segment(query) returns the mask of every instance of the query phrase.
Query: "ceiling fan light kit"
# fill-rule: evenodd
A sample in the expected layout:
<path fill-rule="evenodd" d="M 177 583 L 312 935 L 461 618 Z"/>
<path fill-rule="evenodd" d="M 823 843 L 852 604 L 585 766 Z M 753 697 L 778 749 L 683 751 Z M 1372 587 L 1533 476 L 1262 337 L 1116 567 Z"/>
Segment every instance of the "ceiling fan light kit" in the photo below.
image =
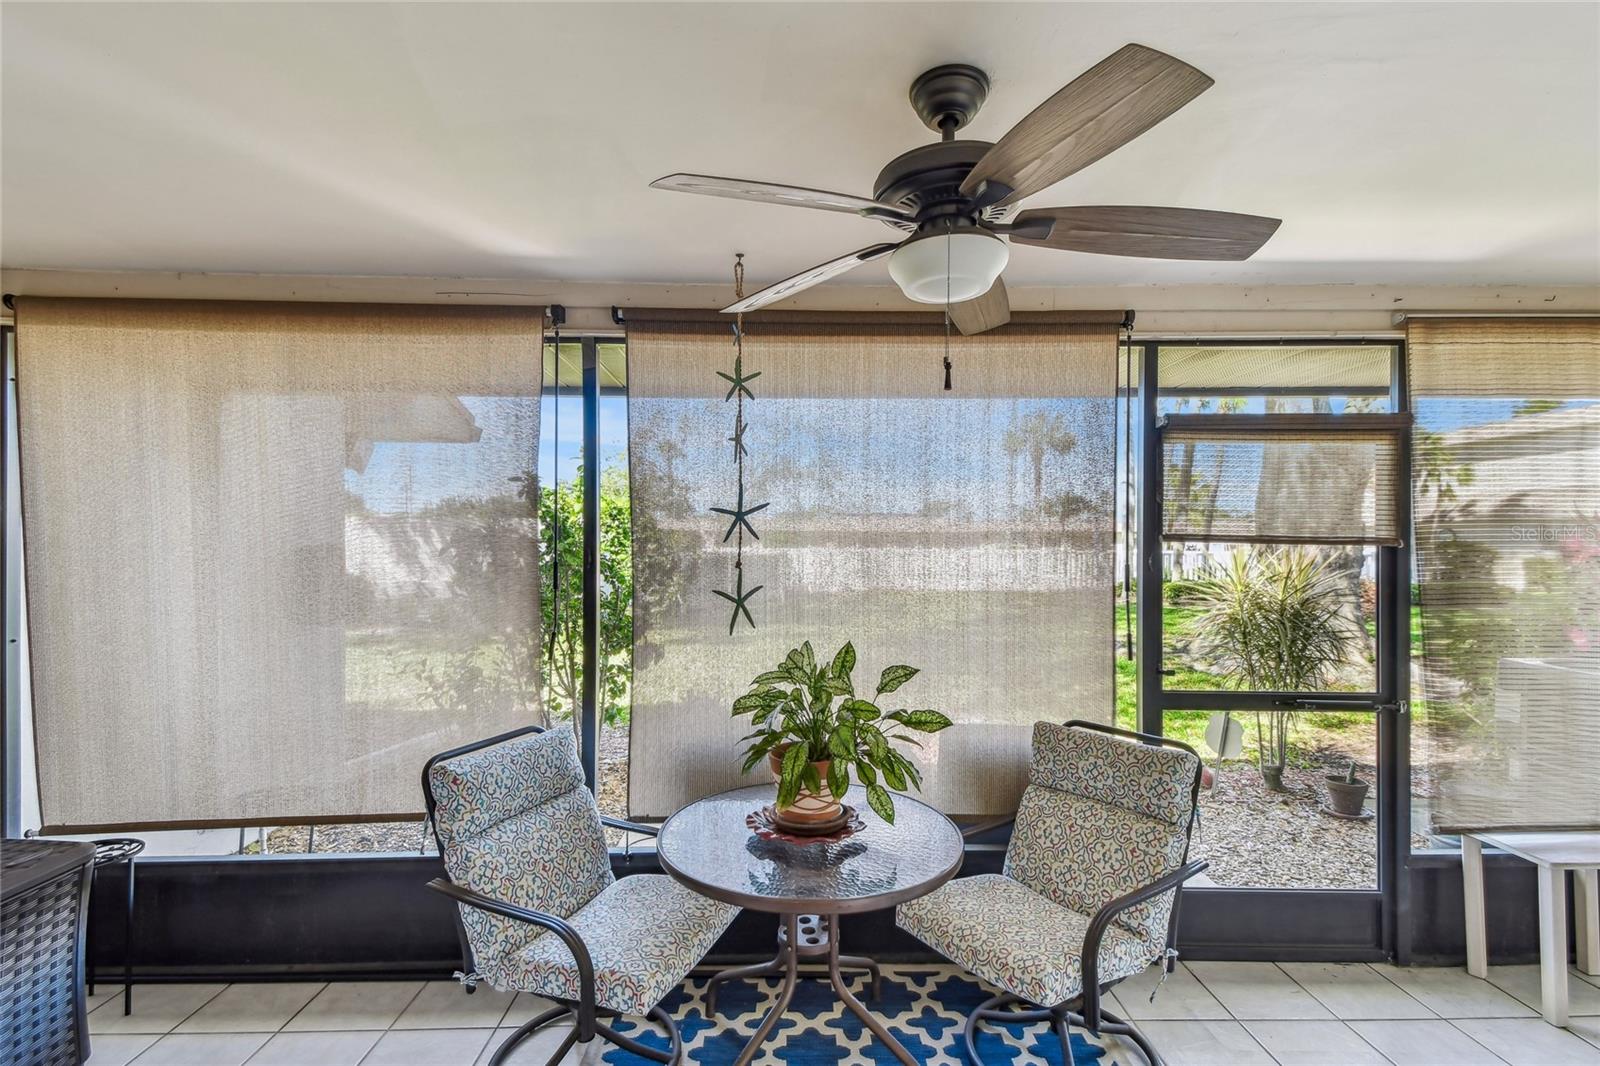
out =
<path fill-rule="evenodd" d="M 914 302 L 949 305 L 951 321 L 966 335 L 993 328 L 1009 319 L 1009 307 L 1000 275 L 1009 261 L 1008 239 L 1042 248 L 1094 254 L 1188 260 L 1237 261 L 1251 257 L 1277 230 L 1278 219 L 1217 211 L 1167 207 L 1103 206 L 1030 209 L 1007 221 L 1017 202 L 1061 181 L 1139 136 L 1213 86 L 1211 77 L 1174 57 L 1138 44 L 1128 44 L 1085 71 L 1029 113 L 997 142 L 955 139 L 987 99 L 991 84 L 982 69 L 950 63 L 924 72 L 910 86 L 910 103 L 923 123 L 940 134 L 940 141 L 914 148 L 890 161 L 878 175 L 872 198 L 779 184 L 693 174 L 671 174 L 652 183 L 655 188 L 859 214 L 910 235 L 899 243 L 874 245 L 797 273 L 724 309 L 735 314 L 759 309 L 886 255 L 891 278 Z"/>
<path fill-rule="evenodd" d="M 924 231 L 899 245 L 888 258 L 888 269 L 891 277 L 910 300 L 929 304 L 958 303 L 977 298 L 988 292 L 1009 261 L 1009 248 L 1001 239 L 974 226 L 961 229 Z"/>

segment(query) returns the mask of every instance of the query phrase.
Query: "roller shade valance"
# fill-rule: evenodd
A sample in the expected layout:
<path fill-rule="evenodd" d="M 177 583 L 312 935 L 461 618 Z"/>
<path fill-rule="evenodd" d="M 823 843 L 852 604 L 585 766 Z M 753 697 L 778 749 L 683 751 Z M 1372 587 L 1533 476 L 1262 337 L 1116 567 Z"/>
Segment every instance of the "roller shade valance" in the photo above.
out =
<path fill-rule="evenodd" d="M 942 333 L 945 322 L 944 311 L 804 311 L 779 308 L 746 313 L 742 318 L 747 329 L 763 330 L 771 335 L 796 335 L 815 328 L 824 332 L 843 327 L 865 334 L 891 334 L 928 327 L 936 328 Z M 631 336 L 635 331 L 672 333 L 681 327 L 704 327 L 725 333 L 733 328 L 735 317 L 710 308 L 616 308 Z M 955 332 L 952 343 L 977 343 L 980 339 L 1034 326 L 1086 325 L 1131 328 L 1134 312 L 1126 310 L 1060 310 L 1052 311 L 1013 311 L 1009 323 L 969 339 Z"/>
<path fill-rule="evenodd" d="M 1159 426 L 1163 456 L 1162 512 L 1164 540 L 1198 542 L 1400 545 L 1405 537 L 1398 521 L 1397 493 L 1403 490 L 1401 439 L 1411 423 L 1407 415 L 1168 415 Z"/>

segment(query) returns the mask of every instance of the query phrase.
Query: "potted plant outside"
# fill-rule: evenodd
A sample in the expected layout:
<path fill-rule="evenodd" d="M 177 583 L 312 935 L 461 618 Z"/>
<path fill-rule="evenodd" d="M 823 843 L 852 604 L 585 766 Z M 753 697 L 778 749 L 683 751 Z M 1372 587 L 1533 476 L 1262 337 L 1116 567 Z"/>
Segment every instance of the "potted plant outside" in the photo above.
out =
<path fill-rule="evenodd" d="M 785 823 L 797 827 L 828 824 L 842 813 L 839 801 L 855 778 L 865 788 L 870 809 L 892 825 L 895 812 L 891 790 L 920 789 L 921 777 L 913 763 L 893 746 L 897 744 L 920 745 L 913 733 L 937 733 L 953 724 L 945 714 L 929 709 L 882 710 L 877 701 L 896 691 L 920 671 L 904 664 L 885 667 L 870 700 L 857 696 L 851 674 L 856 664 L 856 651 L 848 641 L 827 664 L 819 663 L 809 642 L 789 652 L 781 664 L 753 679 L 750 690 L 732 703 L 734 717 L 748 715 L 755 729 L 740 740 L 745 746 L 744 773 L 766 759 L 778 781 L 776 812 Z"/>
<path fill-rule="evenodd" d="M 1326 774 L 1326 779 L 1329 797 L 1329 811 L 1338 816 L 1348 818 L 1361 818 L 1364 814 L 1364 802 L 1370 786 L 1368 782 L 1358 779 L 1356 775 L 1356 764 L 1352 760 L 1345 774 Z"/>

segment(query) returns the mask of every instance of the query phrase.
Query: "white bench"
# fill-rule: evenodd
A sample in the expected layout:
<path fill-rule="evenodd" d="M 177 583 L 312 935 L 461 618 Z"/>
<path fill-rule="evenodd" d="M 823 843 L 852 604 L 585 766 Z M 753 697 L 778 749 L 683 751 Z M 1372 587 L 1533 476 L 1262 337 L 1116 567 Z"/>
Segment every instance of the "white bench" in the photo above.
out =
<path fill-rule="evenodd" d="M 1578 968 L 1586 974 L 1600 974 L 1600 873 L 1600 832 L 1484 832 L 1462 833 L 1463 866 L 1468 974 L 1481 978 L 1488 977 L 1482 848 L 1487 843 L 1536 865 L 1538 878 L 1542 1015 L 1547 1022 L 1564 1028 L 1568 1023 L 1567 926 L 1566 872 L 1573 871 Z"/>

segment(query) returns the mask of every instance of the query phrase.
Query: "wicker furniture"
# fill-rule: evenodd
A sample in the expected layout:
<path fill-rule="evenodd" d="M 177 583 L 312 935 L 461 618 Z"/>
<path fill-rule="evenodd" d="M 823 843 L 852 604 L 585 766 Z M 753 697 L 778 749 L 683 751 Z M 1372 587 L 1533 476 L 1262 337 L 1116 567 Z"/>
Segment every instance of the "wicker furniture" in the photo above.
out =
<path fill-rule="evenodd" d="M 839 954 L 839 915 L 882 910 L 932 891 L 955 875 L 963 856 L 961 833 L 942 813 L 908 796 L 896 797 L 896 822 L 890 826 L 869 809 L 864 789 L 853 786 L 842 800 L 858 810 L 864 828 L 837 842 L 800 844 L 760 837 L 745 822 L 750 812 L 772 801 L 771 784 L 731 790 L 690 804 L 673 814 L 662 826 L 656 843 L 662 868 L 695 891 L 730 904 L 781 915 L 777 956 L 770 962 L 723 971 L 712 977 L 707 997 L 707 1013 L 715 1012 L 716 985 L 730 979 L 772 975 L 784 978 L 776 1002 L 737 1059 L 737 1066 L 747 1066 L 786 1012 L 797 983 L 800 958 L 826 959 L 827 975 L 837 996 L 902 1064 L 916 1066 L 916 1060 L 852 994 L 842 978 L 841 968 L 866 969 L 878 985 L 876 964 L 870 959 Z"/>
<path fill-rule="evenodd" d="M 0 844 L 0 1014 L 0 1061 L 10 1066 L 60 1066 L 81 1063 L 90 1055 L 84 977 L 84 929 L 94 849 L 90 844 L 59 841 L 4 839 Z"/>
<path fill-rule="evenodd" d="M 674 1020 L 657 1005 L 667 992 L 678 986 L 737 915 L 737 908 L 705 898 L 658 874 L 614 878 L 602 825 L 653 835 L 654 829 L 602 816 L 584 781 L 571 731 L 529 727 L 435 755 L 422 770 L 425 804 L 449 878 L 430 881 L 429 887 L 457 900 L 464 960 L 461 978 L 469 993 L 480 979 L 498 989 L 534 992 L 558 1003 L 519 1028 L 502 1043 L 490 1061 L 496 1066 L 521 1042 L 546 1025 L 571 1016 L 577 1024 L 548 1060 L 553 1065 L 577 1042 L 587 1046 L 596 1037 L 657 1062 L 679 1062 L 683 1050 Z M 669 1054 L 647 1046 L 597 1020 L 625 1014 L 650 1017 L 665 1029 L 672 1043 Z"/>
<path fill-rule="evenodd" d="M 92 885 L 99 885 L 101 868 L 121 864 L 125 865 L 125 894 L 123 960 L 124 981 L 123 1012 L 125 1016 L 131 1015 L 131 1003 L 133 948 L 133 921 L 135 902 L 135 858 L 145 849 L 145 842 L 136 838 L 104 838 L 92 841 L 95 851 Z M 94 976 L 92 952 L 85 950 L 90 959 L 86 966 L 89 995 L 94 995 Z"/>
<path fill-rule="evenodd" d="M 1102 990 L 1158 961 L 1173 966 L 1178 894 L 1183 883 L 1208 865 L 1186 861 L 1200 783 L 1201 762 L 1195 751 L 1175 741 L 1075 720 L 1065 724 L 1035 723 L 1030 783 L 1021 799 L 1002 874 L 965 877 L 897 909 L 898 926 L 1003 991 L 972 1010 L 965 1027 L 966 1048 L 974 1064 L 981 1064 L 973 1038 L 979 1022 L 1050 1022 L 1059 1039 L 1064 1064 L 1072 1065 L 1070 1026 L 1130 1037 L 1153 1066 L 1162 1061 L 1143 1035 L 1132 1025 L 1102 1009 Z M 972 835 L 998 823 L 969 828 Z"/>

